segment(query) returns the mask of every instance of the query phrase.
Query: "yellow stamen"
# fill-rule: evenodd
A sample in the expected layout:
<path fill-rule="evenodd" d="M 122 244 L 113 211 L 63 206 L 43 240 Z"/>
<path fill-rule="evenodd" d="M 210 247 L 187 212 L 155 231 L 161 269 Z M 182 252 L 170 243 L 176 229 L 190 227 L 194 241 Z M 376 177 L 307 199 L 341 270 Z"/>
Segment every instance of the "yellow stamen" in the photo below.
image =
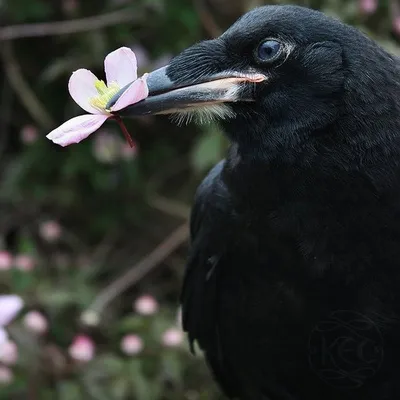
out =
<path fill-rule="evenodd" d="M 107 91 L 107 87 L 104 81 L 102 80 L 96 80 L 95 83 L 95 87 L 100 95 L 102 95 L 106 93 Z"/>
<path fill-rule="evenodd" d="M 109 111 L 105 109 L 107 104 L 116 93 L 120 90 L 120 86 L 116 82 L 112 82 L 108 87 L 102 80 L 97 80 L 95 83 L 95 87 L 100 95 L 94 97 L 90 99 L 90 104 L 94 107 L 101 111 Z"/>

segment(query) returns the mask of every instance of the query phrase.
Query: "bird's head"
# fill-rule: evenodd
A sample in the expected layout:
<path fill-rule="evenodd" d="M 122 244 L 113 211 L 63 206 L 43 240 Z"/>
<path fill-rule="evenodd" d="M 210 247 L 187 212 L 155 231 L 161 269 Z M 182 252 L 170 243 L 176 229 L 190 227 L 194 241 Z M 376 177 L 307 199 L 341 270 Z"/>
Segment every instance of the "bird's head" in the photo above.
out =
<path fill-rule="evenodd" d="M 153 72 L 148 77 L 150 97 L 120 112 L 122 116 L 132 116 L 154 114 L 173 114 L 182 122 L 193 118 L 201 122 L 211 119 L 220 119 L 226 134 L 245 152 L 254 152 L 256 148 L 263 152 L 279 152 L 300 146 L 335 125 L 336 134 L 346 130 L 359 128 L 376 117 L 377 108 L 382 112 L 388 111 L 391 105 L 383 91 L 387 91 L 390 81 L 396 92 L 400 93 L 399 72 L 394 58 L 359 31 L 317 11 L 295 6 L 265 6 L 251 11 L 238 20 L 234 25 L 218 38 L 199 43 L 187 49 L 173 59 L 169 65 Z"/>

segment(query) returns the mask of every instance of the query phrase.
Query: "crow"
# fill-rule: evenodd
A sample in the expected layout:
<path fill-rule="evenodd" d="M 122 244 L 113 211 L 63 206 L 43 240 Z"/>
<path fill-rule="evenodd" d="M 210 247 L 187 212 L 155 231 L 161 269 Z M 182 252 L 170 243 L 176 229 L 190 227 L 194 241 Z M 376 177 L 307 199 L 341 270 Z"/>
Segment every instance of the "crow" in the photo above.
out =
<path fill-rule="evenodd" d="M 198 188 L 191 217 L 191 243 L 181 297 L 184 327 L 194 350 L 195 343 L 201 348 L 217 382 L 228 397 L 249 400 L 400 400 L 400 61 L 360 31 L 318 11 L 296 6 L 264 6 L 250 11 L 218 38 L 196 44 L 176 56 L 168 66 L 152 72 L 148 78 L 150 97 L 120 112 L 121 116 L 130 117 L 151 114 L 173 114 L 180 122 L 218 120 L 231 145 L 226 158 L 214 167 Z"/>

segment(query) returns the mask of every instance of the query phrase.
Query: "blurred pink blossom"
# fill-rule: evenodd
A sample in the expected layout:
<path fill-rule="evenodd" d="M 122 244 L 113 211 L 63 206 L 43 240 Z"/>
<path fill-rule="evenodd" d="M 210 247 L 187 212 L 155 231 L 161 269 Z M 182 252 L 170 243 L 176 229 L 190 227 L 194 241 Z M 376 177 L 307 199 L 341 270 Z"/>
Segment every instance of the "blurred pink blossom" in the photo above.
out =
<path fill-rule="evenodd" d="M 10 253 L 6 251 L 0 251 L 0 271 L 3 270 L 8 270 L 12 268 L 13 262 L 12 257 Z"/>
<path fill-rule="evenodd" d="M 31 144 L 37 141 L 38 137 L 39 137 L 37 128 L 33 125 L 24 125 L 21 130 L 20 133 L 20 138 L 22 142 L 23 143 L 27 145 Z"/>
<path fill-rule="evenodd" d="M 18 350 L 17 346 L 14 341 L 8 340 L 0 344 L 0 362 L 1 362 L 6 365 L 13 365 L 17 362 L 18 356 Z"/>
<path fill-rule="evenodd" d="M 111 164 L 115 162 L 119 158 L 120 154 L 120 150 L 123 144 L 124 143 L 120 137 L 108 131 L 103 129 L 98 133 L 94 139 L 93 144 L 93 152 L 96 159 L 100 162 L 106 164 Z M 129 144 L 126 145 L 130 148 Z"/>
<path fill-rule="evenodd" d="M 80 362 L 87 362 L 93 359 L 95 352 L 95 345 L 92 339 L 89 336 L 81 334 L 83 335 L 77 335 L 74 339 L 68 350 L 70 356 L 73 359 Z"/>
<path fill-rule="evenodd" d="M 132 50 L 126 47 L 122 47 L 107 55 L 104 61 L 104 65 L 107 83 L 99 79 L 90 71 L 86 69 L 80 69 L 74 72 L 70 78 L 68 87 L 70 95 L 78 105 L 88 113 L 71 119 L 49 133 L 46 138 L 63 147 L 74 143 L 78 143 L 100 128 L 108 118 L 115 118 L 112 112 L 120 110 L 130 105 L 140 101 L 148 96 L 148 89 L 146 81 L 147 75 L 145 75 L 141 78 L 137 79 L 137 64 L 136 57 Z M 110 109 L 107 109 L 107 105 L 114 95 L 118 93 L 121 89 L 126 87 L 124 92 Z M 124 133 L 127 137 L 127 140 L 131 139 L 125 128 Z M 123 122 L 118 122 L 121 126 Z"/>
<path fill-rule="evenodd" d="M 11 369 L 5 366 L 0 365 L 0 385 L 6 385 L 12 383 L 14 377 L 13 373 Z"/>
<path fill-rule="evenodd" d="M 121 158 L 127 161 L 133 159 L 137 156 L 138 150 L 136 143 L 132 148 L 128 143 L 124 142 L 121 147 L 120 152 L 121 150 Z"/>
<path fill-rule="evenodd" d="M 396 16 L 393 20 L 393 28 L 395 32 L 395 33 L 400 34 L 400 16 Z"/>
<path fill-rule="evenodd" d="M 46 318 L 43 314 L 38 311 L 29 311 L 24 317 L 23 321 L 26 328 L 33 332 L 37 334 L 43 334 L 47 332 L 48 328 L 48 322 Z"/>
<path fill-rule="evenodd" d="M 359 0 L 359 7 L 362 13 L 367 14 L 371 14 L 375 13 L 378 7 L 378 0 Z"/>
<path fill-rule="evenodd" d="M 124 336 L 121 341 L 121 351 L 127 355 L 134 355 L 139 354 L 142 350 L 144 346 L 143 341 L 140 336 L 139 336 L 135 334 L 129 334 L 125 336 Z"/>
<path fill-rule="evenodd" d="M 23 300 L 19 296 L 15 295 L 0 295 L 0 346 L 7 342 L 8 335 L 4 328 L 6 326 L 12 321 L 23 307 Z"/>
<path fill-rule="evenodd" d="M 65 14 L 70 15 L 74 14 L 78 7 L 78 0 L 63 0 L 62 3 L 62 7 Z"/>
<path fill-rule="evenodd" d="M 57 221 L 53 220 L 49 220 L 44 222 L 39 226 L 39 232 L 42 238 L 47 241 L 49 242 L 53 242 L 57 241 L 60 237 L 62 232 L 62 229 L 60 225 Z"/>
<path fill-rule="evenodd" d="M 172 327 L 164 332 L 162 336 L 162 344 L 167 347 L 177 347 L 181 345 L 183 341 L 184 335 L 183 331 L 175 327 Z"/>
<path fill-rule="evenodd" d="M 150 295 L 143 295 L 136 300 L 134 304 L 134 308 L 136 312 L 142 315 L 151 315 L 155 314 L 158 310 L 159 307 L 157 302 L 155 298 Z"/>
<path fill-rule="evenodd" d="M 22 271 L 29 271 L 33 270 L 35 266 L 35 262 L 34 258 L 29 255 L 25 254 L 18 254 L 14 259 L 14 264 L 16 268 Z"/>

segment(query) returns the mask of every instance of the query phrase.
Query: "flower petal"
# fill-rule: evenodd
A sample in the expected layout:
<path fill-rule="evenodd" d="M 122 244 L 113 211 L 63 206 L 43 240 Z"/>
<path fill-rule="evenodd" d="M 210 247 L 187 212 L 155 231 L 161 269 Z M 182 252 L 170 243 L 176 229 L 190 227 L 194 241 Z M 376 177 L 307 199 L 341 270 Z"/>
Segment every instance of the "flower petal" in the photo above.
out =
<path fill-rule="evenodd" d="M 129 86 L 116 102 L 111 108 L 111 111 L 118 111 L 128 106 L 136 103 L 142 100 L 147 97 L 149 93 L 146 81 L 147 75 L 146 73 L 142 78 L 140 78 L 133 82 Z"/>
<path fill-rule="evenodd" d="M 99 95 L 95 86 L 95 82 L 99 79 L 90 71 L 86 69 L 80 69 L 74 72 L 73 72 L 70 78 L 68 86 L 69 92 L 74 101 L 83 109 L 89 113 L 94 114 L 100 114 L 101 112 L 90 104 L 90 99 Z"/>
<path fill-rule="evenodd" d="M 1 327 L 0 328 L 0 349 L 2 345 L 7 342 L 8 338 L 8 334 L 7 334 L 6 330 Z"/>
<path fill-rule="evenodd" d="M 113 82 L 118 83 L 121 88 L 125 86 L 131 82 L 137 79 L 137 62 L 136 57 L 133 51 L 126 47 L 122 47 L 107 55 L 104 62 L 105 72 L 108 86 Z"/>
<path fill-rule="evenodd" d="M 78 143 L 89 136 L 89 135 L 95 131 L 104 123 L 106 119 L 111 116 L 99 114 L 97 115 L 82 115 L 71 119 L 66 122 L 48 134 L 46 137 L 55 143 L 63 147 L 67 146 L 74 143 Z"/>
<path fill-rule="evenodd" d="M 12 319 L 16 316 L 23 306 L 23 300 L 19 296 L 15 295 L 0 295 L 0 327 L 3 327 L 10 323 Z"/>

